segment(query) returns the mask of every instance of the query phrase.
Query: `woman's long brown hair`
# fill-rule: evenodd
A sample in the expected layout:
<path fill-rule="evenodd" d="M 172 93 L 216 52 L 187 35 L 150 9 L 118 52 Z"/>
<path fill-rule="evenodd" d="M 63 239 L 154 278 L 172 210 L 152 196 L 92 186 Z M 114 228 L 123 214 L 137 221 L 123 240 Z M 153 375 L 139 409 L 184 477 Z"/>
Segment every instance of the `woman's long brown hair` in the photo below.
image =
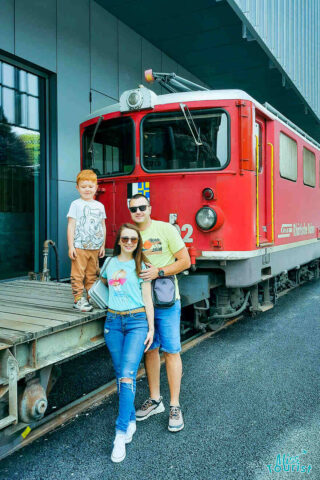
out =
<path fill-rule="evenodd" d="M 121 252 L 121 248 L 119 244 L 122 231 L 126 228 L 135 231 L 138 235 L 138 243 L 136 248 L 133 253 L 133 257 L 135 261 L 137 275 L 139 276 L 141 270 L 141 266 L 142 262 L 146 263 L 148 261 L 146 257 L 142 251 L 142 238 L 139 229 L 135 225 L 128 223 L 123 223 L 120 227 L 117 233 L 116 239 L 114 245 L 113 256 L 118 256 Z"/>

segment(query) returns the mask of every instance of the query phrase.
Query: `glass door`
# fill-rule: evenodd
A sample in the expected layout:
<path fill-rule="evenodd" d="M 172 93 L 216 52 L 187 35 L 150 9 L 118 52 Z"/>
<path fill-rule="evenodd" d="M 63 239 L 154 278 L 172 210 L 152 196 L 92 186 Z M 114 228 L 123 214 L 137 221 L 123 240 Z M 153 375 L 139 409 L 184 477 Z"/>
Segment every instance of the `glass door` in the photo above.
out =
<path fill-rule="evenodd" d="M 43 227 L 45 196 L 42 191 L 45 189 L 44 154 L 44 97 L 45 80 L 27 71 L 4 62 L 0 60 L 0 280 L 28 275 L 28 271 L 39 271 L 40 241 L 40 232 Z"/>

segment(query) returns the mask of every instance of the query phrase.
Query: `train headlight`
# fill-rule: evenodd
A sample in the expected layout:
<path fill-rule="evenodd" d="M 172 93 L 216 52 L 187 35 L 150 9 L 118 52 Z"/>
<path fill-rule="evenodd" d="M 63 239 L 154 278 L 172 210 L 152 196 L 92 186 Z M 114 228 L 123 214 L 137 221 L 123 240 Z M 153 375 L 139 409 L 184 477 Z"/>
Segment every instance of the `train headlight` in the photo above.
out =
<path fill-rule="evenodd" d="M 140 107 L 141 107 L 143 101 L 143 97 L 140 91 L 138 90 L 134 90 L 128 95 L 127 100 L 127 105 L 128 105 L 130 109 L 137 109 Z"/>
<path fill-rule="evenodd" d="M 200 229 L 207 231 L 211 230 L 216 224 L 217 222 L 217 215 L 215 211 L 212 208 L 208 207 L 202 207 L 196 214 L 196 222 Z"/>
<path fill-rule="evenodd" d="M 137 89 L 126 91 L 121 95 L 120 100 L 120 111 L 125 112 L 134 110 L 147 109 L 153 108 L 157 97 L 155 93 L 141 85 Z"/>

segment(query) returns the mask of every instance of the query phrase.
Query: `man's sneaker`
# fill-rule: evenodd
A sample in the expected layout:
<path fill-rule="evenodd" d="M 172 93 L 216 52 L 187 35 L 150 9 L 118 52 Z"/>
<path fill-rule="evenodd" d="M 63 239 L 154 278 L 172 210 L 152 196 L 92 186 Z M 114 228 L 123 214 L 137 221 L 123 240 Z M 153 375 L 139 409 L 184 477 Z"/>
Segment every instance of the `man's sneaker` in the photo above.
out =
<path fill-rule="evenodd" d="M 177 406 L 170 406 L 170 412 L 168 430 L 172 432 L 177 432 L 183 429 L 184 427 L 184 423 L 182 414 L 181 409 L 181 407 Z"/>
<path fill-rule="evenodd" d="M 158 401 L 155 400 L 151 398 L 148 398 L 142 405 L 140 409 L 136 411 L 136 419 L 137 421 L 141 421 L 146 419 L 152 415 L 153 415 L 164 412 L 165 408 L 162 401 L 162 397 L 160 397 Z"/>
<path fill-rule="evenodd" d="M 124 433 L 116 433 L 113 450 L 111 456 L 111 460 L 116 463 L 118 463 L 125 459 L 126 453 L 126 440 L 125 442 L 126 437 L 126 433 L 122 432 Z"/>
<path fill-rule="evenodd" d="M 73 308 L 83 312 L 88 312 L 93 310 L 92 304 L 91 306 L 83 296 L 81 299 L 74 303 Z"/>
<path fill-rule="evenodd" d="M 134 421 L 130 421 L 128 427 L 125 437 L 125 443 L 127 444 L 131 442 L 133 436 L 136 431 L 136 422 Z"/>

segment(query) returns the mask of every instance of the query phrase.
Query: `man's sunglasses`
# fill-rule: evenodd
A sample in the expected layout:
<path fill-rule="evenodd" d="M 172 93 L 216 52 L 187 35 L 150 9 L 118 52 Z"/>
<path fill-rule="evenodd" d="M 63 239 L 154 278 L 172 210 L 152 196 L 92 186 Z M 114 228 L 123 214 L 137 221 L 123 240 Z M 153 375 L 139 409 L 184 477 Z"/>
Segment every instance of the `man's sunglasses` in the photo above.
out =
<path fill-rule="evenodd" d="M 148 205 L 142 205 L 134 207 L 129 207 L 129 209 L 131 213 L 136 213 L 138 209 L 139 210 L 143 212 L 147 209 Z"/>
<path fill-rule="evenodd" d="M 133 245 L 137 244 L 138 242 L 138 238 L 136 237 L 132 237 L 122 236 L 124 237 L 120 237 L 121 242 L 125 244 L 128 244 L 129 240 L 130 240 Z"/>

